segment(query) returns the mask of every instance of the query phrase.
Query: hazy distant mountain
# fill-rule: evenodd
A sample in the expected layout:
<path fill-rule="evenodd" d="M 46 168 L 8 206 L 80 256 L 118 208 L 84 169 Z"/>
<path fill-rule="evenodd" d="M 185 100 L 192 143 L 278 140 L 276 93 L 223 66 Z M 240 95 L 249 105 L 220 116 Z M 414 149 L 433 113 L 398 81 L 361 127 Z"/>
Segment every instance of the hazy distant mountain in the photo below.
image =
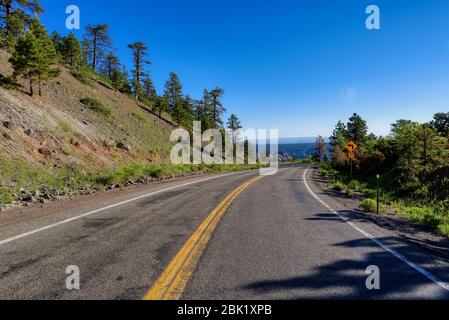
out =
<path fill-rule="evenodd" d="M 302 144 L 315 143 L 317 137 L 300 137 L 296 138 L 279 138 L 279 144 Z M 329 139 L 328 138 L 324 138 L 327 143 Z"/>

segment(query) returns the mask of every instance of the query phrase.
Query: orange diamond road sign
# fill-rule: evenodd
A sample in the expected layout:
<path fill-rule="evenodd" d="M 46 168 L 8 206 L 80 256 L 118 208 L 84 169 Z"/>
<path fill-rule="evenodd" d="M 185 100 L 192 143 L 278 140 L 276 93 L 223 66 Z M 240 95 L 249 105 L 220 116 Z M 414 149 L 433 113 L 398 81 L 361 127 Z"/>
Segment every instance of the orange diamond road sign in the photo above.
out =
<path fill-rule="evenodd" d="M 355 142 L 351 141 L 350 142 L 349 141 L 345 147 L 345 149 L 349 151 L 350 153 L 354 153 L 354 152 L 358 147 L 358 146 Z"/>
<path fill-rule="evenodd" d="M 345 147 L 345 149 L 349 151 L 348 156 L 348 158 L 353 160 L 355 159 L 355 155 L 354 153 L 355 151 L 358 147 L 356 143 L 352 141 L 349 141 Z"/>

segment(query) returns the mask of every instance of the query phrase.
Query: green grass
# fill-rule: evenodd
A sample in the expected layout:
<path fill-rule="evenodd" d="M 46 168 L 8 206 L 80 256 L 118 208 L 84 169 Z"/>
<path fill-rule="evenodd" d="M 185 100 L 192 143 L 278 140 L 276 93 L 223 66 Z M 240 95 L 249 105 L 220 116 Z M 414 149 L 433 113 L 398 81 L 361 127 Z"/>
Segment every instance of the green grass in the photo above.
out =
<path fill-rule="evenodd" d="M 128 181 L 135 181 L 141 178 L 164 178 L 184 174 L 199 172 L 211 173 L 220 172 L 232 172 L 259 168 L 261 166 L 255 165 L 174 165 L 140 164 L 135 164 L 123 165 L 115 169 L 105 168 L 98 170 L 80 167 L 67 167 L 48 169 L 31 166 L 25 162 L 20 160 L 16 160 L 4 159 L 0 165 L 0 204 L 8 204 L 16 201 L 21 189 L 32 191 L 41 190 L 41 186 L 45 185 L 47 190 L 52 190 L 61 195 L 66 195 L 69 189 L 71 193 L 76 195 L 79 190 L 87 189 L 94 190 L 104 190 L 108 185 L 125 183 Z"/>
<path fill-rule="evenodd" d="M 346 186 L 341 182 L 337 182 L 333 185 L 333 189 L 334 191 L 343 192 L 345 189 L 346 191 Z"/>
<path fill-rule="evenodd" d="M 65 134 L 70 134 L 72 133 L 72 129 L 69 123 L 62 121 L 58 123 L 58 129 L 64 133 Z"/>
<path fill-rule="evenodd" d="M 99 113 L 108 118 L 110 118 L 112 117 L 112 113 L 110 109 L 105 106 L 99 101 L 93 98 L 85 98 L 80 100 L 80 102 L 86 106 L 87 106 L 93 111 Z"/>
<path fill-rule="evenodd" d="M 110 89 L 114 89 L 113 88 L 111 81 L 107 77 L 92 70 L 93 69 L 89 66 L 84 65 L 79 67 L 70 69 L 70 74 L 83 84 L 92 87 L 92 80 Z"/>
<path fill-rule="evenodd" d="M 377 211 L 377 204 L 376 200 L 370 199 L 365 199 L 359 206 L 362 210 L 366 212 L 370 212 L 372 213 Z"/>

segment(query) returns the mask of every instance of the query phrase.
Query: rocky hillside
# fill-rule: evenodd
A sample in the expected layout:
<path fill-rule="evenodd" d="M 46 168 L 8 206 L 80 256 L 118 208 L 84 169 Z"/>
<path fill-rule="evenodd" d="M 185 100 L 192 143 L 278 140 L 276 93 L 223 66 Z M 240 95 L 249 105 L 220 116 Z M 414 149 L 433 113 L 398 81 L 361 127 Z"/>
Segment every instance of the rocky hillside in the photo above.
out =
<path fill-rule="evenodd" d="M 115 91 L 106 84 L 91 78 L 78 80 L 61 66 L 61 74 L 51 82 L 43 86 L 43 96 L 29 97 L 27 82 L 19 82 L 23 86 L 16 89 L 0 87 L 0 203 L 10 201 L 16 194 L 5 194 L 7 190 L 45 182 L 46 175 L 53 176 L 61 170 L 68 176 L 75 174 L 88 175 L 92 172 L 102 170 L 114 170 L 123 165 L 132 164 L 165 163 L 168 159 L 170 147 L 169 136 L 174 127 L 168 122 L 160 119 L 138 104 L 131 98 Z M 12 69 L 8 62 L 9 54 L 0 50 L 0 79 L 11 75 Z"/>

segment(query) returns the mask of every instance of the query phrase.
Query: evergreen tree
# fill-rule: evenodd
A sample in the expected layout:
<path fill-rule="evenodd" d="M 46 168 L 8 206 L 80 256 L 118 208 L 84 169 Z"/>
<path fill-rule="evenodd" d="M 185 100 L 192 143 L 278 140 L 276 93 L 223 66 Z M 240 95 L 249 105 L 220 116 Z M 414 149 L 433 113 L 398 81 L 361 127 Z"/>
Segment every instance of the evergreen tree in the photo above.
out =
<path fill-rule="evenodd" d="M 150 76 L 148 75 L 146 75 L 143 81 L 143 93 L 146 99 L 152 104 L 153 104 L 156 102 L 157 98 L 158 97 L 157 92 Z"/>
<path fill-rule="evenodd" d="M 89 50 L 89 55 L 91 55 L 91 65 L 93 70 L 96 71 L 100 57 L 106 56 L 105 52 L 112 47 L 112 43 L 111 39 L 109 35 L 109 27 L 105 23 L 100 25 L 88 25 L 86 28 L 86 35 L 85 39 L 88 44 L 88 48 L 84 48 Z"/>
<path fill-rule="evenodd" d="M 449 137 L 449 112 L 447 113 L 439 113 L 435 114 L 433 120 L 431 124 L 435 129 L 440 136 L 447 138 Z"/>
<path fill-rule="evenodd" d="M 181 123 L 185 128 L 190 129 L 193 127 L 193 122 L 195 118 L 194 111 L 195 105 L 195 101 L 188 95 L 187 94 L 183 100 L 183 103 L 182 108 L 183 106 Z"/>
<path fill-rule="evenodd" d="M 169 108 L 167 98 L 164 96 L 158 96 L 154 104 L 153 111 L 157 113 L 160 119 L 161 117 L 162 119 L 162 113 L 164 112 L 168 112 Z"/>
<path fill-rule="evenodd" d="M 211 123 L 213 128 L 222 128 L 223 126 L 222 114 L 227 111 L 226 110 L 221 101 L 221 99 L 224 93 L 223 89 L 216 87 L 218 88 L 216 88 L 210 92 L 211 102 L 210 107 Z"/>
<path fill-rule="evenodd" d="M 134 63 L 134 70 L 132 71 L 133 75 L 134 91 L 136 98 L 139 98 L 142 90 L 141 83 L 142 78 L 148 74 L 145 71 L 145 65 L 150 64 L 150 61 L 145 59 L 148 55 L 148 48 L 143 42 L 139 41 L 132 44 L 128 45 L 128 48 L 132 50 L 133 59 Z"/>
<path fill-rule="evenodd" d="M 72 67 L 76 67 L 82 64 L 82 49 L 80 43 L 73 33 L 69 33 L 71 34 L 62 38 L 62 47 L 60 50 L 61 57 L 63 63 L 67 64 Z"/>
<path fill-rule="evenodd" d="M 112 78 L 114 73 L 116 73 L 115 76 L 117 76 L 116 70 L 119 74 L 120 72 L 120 67 L 121 65 L 118 57 L 112 52 L 110 52 L 106 57 L 102 65 L 102 73 L 107 77 L 110 79 Z"/>
<path fill-rule="evenodd" d="M 0 0 L 0 24 L 6 44 L 11 47 L 15 46 L 15 41 L 21 36 L 27 26 L 30 26 L 33 20 L 32 16 L 36 16 L 44 11 L 40 5 L 38 0 Z"/>
<path fill-rule="evenodd" d="M 81 43 L 82 51 L 82 59 L 84 64 L 87 65 L 89 64 L 92 58 L 92 49 L 89 40 L 85 37 L 83 37 L 83 39 Z"/>
<path fill-rule="evenodd" d="M 176 114 L 179 112 L 179 106 L 182 105 L 183 94 L 182 91 L 182 86 L 178 76 L 172 72 L 169 77 L 169 80 L 166 82 L 165 87 L 164 96 L 166 97 L 171 115 L 175 117 L 180 117 Z"/>
<path fill-rule="evenodd" d="M 338 146 L 342 149 L 348 141 L 347 140 L 347 131 L 346 126 L 343 122 L 339 121 L 336 126 L 331 137 L 330 138 L 330 143 L 333 147 Z"/>
<path fill-rule="evenodd" d="M 235 114 L 231 114 L 227 122 L 227 128 L 231 130 L 232 130 L 232 140 L 233 144 L 236 144 L 240 138 L 238 132 L 236 131 L 242 129 L 242 125 L 240 120 L 239 119 Z"/>
<path fill-rule="evenodd" d="M 51 36 L 50 36 L 56 51 L 57 51 L 58 54 L 62 55 L 62 53 L 64 46 L 64 39 L 57 31 L 53 31 L 55 32 L 52 32 Z"/>
<path fill-rule="evenodd" d="M 235 114 L 231 114 L 227 122 L 227 128 L 233 131 L 235 131 L 241 129 L 242 127 L 241 121 L 239 119 Z"/>
<path fill-rule="evenodd" d="M 32 22 L 29 30 L 26 34 L 19 38 L 15 47 L 15 51 L 10 61 L 14 69 L 14 76 L 22 76 L 30 81 L 30 95 L 33 96 L 33 83 L 37 82 L 39 86 L 39 95 L 41 95 L 41 84 L 46 81 L 54 77 L 58 74 L 59 70 L 52 67 L 56 60 L 56 51 L 52 42 L 46 30 L 40 23 L 37 17 Z"/>
<path fill-rule="evenodd" d="M 208 90 L 204 90 L 203 96 L 202 100 L 197 103 L 197 106 L 195 112 L 196 119 L 202 123 L 202 130 L 205 131 L 212 128 L 211 113 L 211 96 L 209 91 Z"/>
<path fill-rule="evenodd" d="M 350 118 L 348 123 L 347 126 L 347 136 L 348 140 L 352 140 L 356 143 L 363 143 L 366 141 L 367 133 L 368 130 L 366 121 L 361 118 L 358 114 L 354 113 L 352 117 Z"/>

